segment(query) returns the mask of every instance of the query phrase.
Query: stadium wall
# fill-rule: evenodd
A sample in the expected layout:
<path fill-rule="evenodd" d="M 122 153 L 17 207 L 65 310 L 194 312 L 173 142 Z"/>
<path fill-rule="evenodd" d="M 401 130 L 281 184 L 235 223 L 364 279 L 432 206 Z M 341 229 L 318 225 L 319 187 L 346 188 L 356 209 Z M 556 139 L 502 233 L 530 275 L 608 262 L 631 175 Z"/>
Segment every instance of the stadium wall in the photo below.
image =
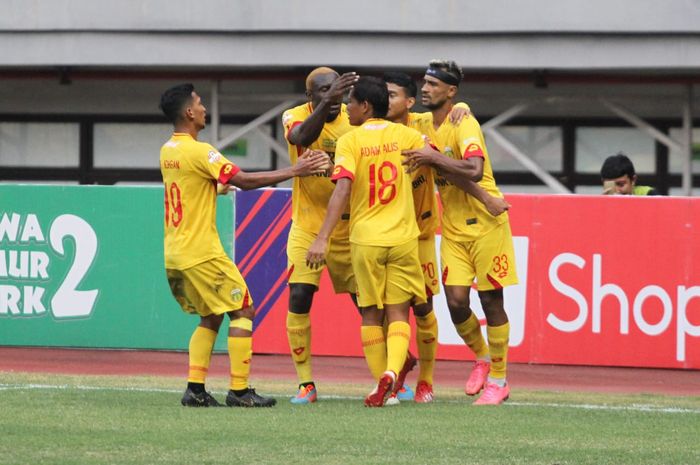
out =
<path fill-rule="evenodd" d="M 0 185 L 0 345 L 69 347 L 155 349 L 186 349 L 193 326 L 193 318 L 181 311 L 170 294 L 163 265 L 163 187 L 58 186 Z M 225 249 L 231 253 L 233 242 L 233 197 L 219 197 L 218 212 L 218 227 Z M 226 349 L 226 342 L 224 337 L 217 342 L 217 348 Z"/>
<path fill-rule="evenodd" d="M 693 263 L 700 255 L 700 244 L 697 240 L 700 200 L 689 198 L 657 198 L 508 195 L 520 284 L 504 290 L 511 323 L 511 362 L 658 367 L 700 369 L 700 275 Z M 163 271 L 162 240 L 163 190 L 157 187 L 32 186 L 0 186 L 0 345 L 153 349 L 186 349 L 195 319 L 182 313 L 170 295 Z M 235 259 L 251 289 L 257 310 L 254 344 L 256 353 L 288 353 L 284 326 L 287 309 L 286 262 L 285 248 L 291 213 L 291 194 L 287 189 L 269 189 L 237 194 L 235 200 L 230 196 L 220 198 L 218 225 L 226 250 L 231 251 L 235 219 Z M 347 296 L 335 296 L 325 273 L 312 310 L 314 354 L 362 356 L 358 329 L 360 317 Z M 435 299 L 440 328 L 438 356 L 443 359 L 466 359 L 470 356 L 451 325 L 443 295 Z M 483 318 L 475 293 L 473 309 Z M 215 347 L 225 351 L 223 336 Z"/>

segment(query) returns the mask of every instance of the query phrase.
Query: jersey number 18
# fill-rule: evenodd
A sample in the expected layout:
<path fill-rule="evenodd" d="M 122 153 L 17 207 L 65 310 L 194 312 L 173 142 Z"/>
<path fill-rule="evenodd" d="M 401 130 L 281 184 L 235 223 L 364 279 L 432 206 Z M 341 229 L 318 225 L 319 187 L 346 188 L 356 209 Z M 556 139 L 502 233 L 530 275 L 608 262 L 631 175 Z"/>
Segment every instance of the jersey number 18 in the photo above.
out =
<path fill-rule="evenodd" d="M 398 172 L 397 167 L 389 161 L 385 161 L 377 168 L 375 163 L 369 164 L 369 208 L 373 207 L 378 200 L 380 204 L 386 204 L 390 202 L 396 197 L 397 189 L 395 183 Z M 377 180 L 379 185 L 377 187 Z"/>

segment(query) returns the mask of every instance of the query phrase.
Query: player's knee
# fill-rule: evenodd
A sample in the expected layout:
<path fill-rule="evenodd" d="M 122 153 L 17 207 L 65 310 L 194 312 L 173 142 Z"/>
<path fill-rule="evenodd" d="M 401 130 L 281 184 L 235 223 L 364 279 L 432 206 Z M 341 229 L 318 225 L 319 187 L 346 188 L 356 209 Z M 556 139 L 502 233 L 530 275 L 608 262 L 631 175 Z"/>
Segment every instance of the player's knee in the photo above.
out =
<path fill-rule="evenodd" d="M 479 295 L 482 306 L 487 322 L 490 326 L 499 326 L 508 322 L 508 318 L 504 308 L 503 299 L 503 295 L 501 290 L 497 290 L 491 291 L 480 292 Z"/>
<path fill-rule="evenodd" d="M 290 285 L 289 304 L 289 310 L 293 313 L 302 314 L 309 313 L 312 305 L 313 298 L 316 288 L 314 285 L 308 284 L 295 283 Z"/>
<path fill-rule="evenodd" d="M 215 314 L 212 314 L 204 317 L 201 317 L 200 326 L 218 332 L 218 331 L 223 320 L 223 314 L 219 315 Z"/>
<path fill-rule="evenodd" d="M 465 309 L 468 310 L 470 305 L 470 288 L 465 286 L 446 286 L 445 289 L 446 302 L 451 312 L 457 311 Z"/>
<path fill-rule="evenodd" d="M 469 298 L 466 299 L 460 296 L 452 296 L 448 295 L 446 298 L 447 304 L 450 311 L 451 312 L 465 311 L 469 309 Z"/>
<path fill-rule="evenodd" d="M 420 317 L 424 317 L 426 316 L 433 310 L 432 305 L 430 302 L 422 304 L 416 305 L 413 306 L 413 312 L 415 316 Z"/>
<path fill-rule="evenodd" d="M 502 290 L 496 290 L 492 291 L 483 291 L 479 292 L 479 298 L 481 302 L 483 308 L 485 312 L 489 312 L 496 313 L 500 311 L 504 311 L 503 306 L 503 295 Z"/>
<path fill-rule="evenodd" d="M 383 326 L 384 322 L 384 318 L 385 314 L 383 310 L 379 310 L 375 305 L 370 307 L 364 307 L 360 308 L 360 312 L 362 317 L 362 326 Z"/>

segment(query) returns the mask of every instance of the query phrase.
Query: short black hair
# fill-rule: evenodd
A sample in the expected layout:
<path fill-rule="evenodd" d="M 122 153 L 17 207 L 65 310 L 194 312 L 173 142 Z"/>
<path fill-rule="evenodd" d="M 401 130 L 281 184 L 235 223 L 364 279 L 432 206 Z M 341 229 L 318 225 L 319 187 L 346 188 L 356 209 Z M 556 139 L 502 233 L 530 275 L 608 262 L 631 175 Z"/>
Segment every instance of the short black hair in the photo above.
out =
<path fill-rule="evenodd" d="M 174 124 L 177 123 L 181 116 L 182 109 L 188 102 L 192 100 L 192 94 L 194 91 L 194 85 L 190 83 L 185 83 L 167 89 L 161 96 L 159 107 L 167 118 Z"/>
<path fill-rule="evenodd" d="M 415 81 L 408 74 L 401 72 L 386 72 L 383 76 L 383 80 L 387 83 L 391 83 L 403 88 L 407 96 L 410 97 L 416 98 L 417 94 L 417 87 Z"/>
<path fill-rule="evenodd" d="M 627 175 L 631 180 L 635 175 L 635 169 L 633 164 L 629 158 L 621 152 L 620 153 L 607 157 L 601 168 L 601 177 L 605 180 L 615 179 Z"/>
<path fill-rule="evenodd" d="M 353 86 L 352 97 L 359 102 L 369 102 L 373 108 L 373 116 L 377 118 L 385 118 L 388 111 L 388 92 L 386 84 L 382 79 L 372 76 L 361 76 Z"/>
<path fill-rule="evenodd" d="M 447 73 L 453 77 L 459 82 L 463 81 L 464 76 L 463 72 L 461 68 L 455 61 L 449 60 L 436 59 L 429 62 L 429 68 L 434 68 L 439 69 Z"/>

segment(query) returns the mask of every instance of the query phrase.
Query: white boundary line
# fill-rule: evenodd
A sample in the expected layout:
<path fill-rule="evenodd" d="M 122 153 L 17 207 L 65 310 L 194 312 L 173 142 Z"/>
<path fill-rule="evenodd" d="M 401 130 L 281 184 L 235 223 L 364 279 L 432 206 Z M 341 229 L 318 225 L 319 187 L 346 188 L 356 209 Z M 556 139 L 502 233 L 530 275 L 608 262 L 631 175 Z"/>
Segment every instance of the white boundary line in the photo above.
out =
<path fill-rule="evenodd" d="M 628 406 L 599 404 L 576 404 L 508 401 L 503 406 L 522 407 L 535 407 L 552 408 L 575 409 L 597 411 L 624 411 L 650 413 L 681 414 L 700 414 L 700 409 L 672 407 L 660 407 L 651 405 L 633 404 Z M 116 387 L 73 385 L 21 384 L 0 384 L 0 391 L 7 390 L 71 390 L 94 391 L 138 392 L 151 393 L 182 393 L 181 389 L 146 388 L 134 387 Z M 319 399 L 348 400 L 360 400 L 364 397 L 357 396 L 322 395 Z M 439 403 L 449 403 L 465 405 L 464 401 L 452 400 L 435 400 Z M 278 397 L 288 397 L 288 394 L 277 394 Z M 212 391 L 219 394 L 226 392 Z"/>
<path fill-rule="evenodd" d="M 558 408 L 567 408 L 587 410 L 620 411 L 645 412 L 662 413 L 681 413 L 700 414 L 700 409 L 683 408 L 675 407 L 661 407 L 650 405 L 645 405 L 633 404 L 628 406 L 599 404 L 564 404 L 550 403 L 528 402 L 519 402 L 508 402 L 504 405 L 523 406 L 545 407 Z"/>

